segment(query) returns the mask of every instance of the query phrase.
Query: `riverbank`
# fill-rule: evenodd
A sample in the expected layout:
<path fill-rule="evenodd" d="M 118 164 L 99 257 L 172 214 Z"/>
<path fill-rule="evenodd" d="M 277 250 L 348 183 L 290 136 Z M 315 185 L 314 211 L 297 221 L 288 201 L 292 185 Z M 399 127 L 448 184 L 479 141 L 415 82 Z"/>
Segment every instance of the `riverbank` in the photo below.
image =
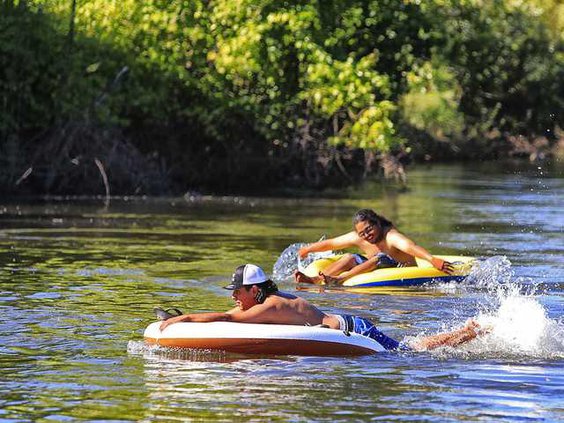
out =
<path fill-rule="evenodd" d="M 387 184 L 391 183 L 401 187 L 408 187 L 410 169 L 422 165 L 472 161 L 489 162 L 496 161 L 500 163 L 521 162 L 548 167 L 564 162 L 564 138 L 557 142 L 550 142 L 545 138 L 528 140 L 523 137 L 507 137 L 455 146 L 442 143 L 427 146 L 426 150 L 402 151 L 396 154 L 376 155 L 367 161 L 363 151 L 334 151 L 333 155 L 342 154 L 349 159 L 340 159 L 339 166 L 332 163 L 304 173 L 304 168 L 290 166 L 291 158 L 247 156 L 234 164 L 229 158 L 201 160 L 197 168 L 195 163 L 191 163 L 188 170 L 181 160 L 169 162 L 154 154 L 144 155 L 130 143 L 117 141 L 95 144 L 93 150 L 83 149 L 83 154 L 55 159 L 46 153 L 27 160 L 22 156 L 18 157 L 19 166 L 4 166 L 0 172 L 0 191 L 3 195 L 21 197 L 56 196 L 142 196 L 146 195 L 169 196 L 212 194 L 223 195 L 252 194 L 269 195 L 274 194 L 315 196 L 317 192 L 329 193 L 343 190 L 360 185 L 366 180 L 376 178 Z"/>

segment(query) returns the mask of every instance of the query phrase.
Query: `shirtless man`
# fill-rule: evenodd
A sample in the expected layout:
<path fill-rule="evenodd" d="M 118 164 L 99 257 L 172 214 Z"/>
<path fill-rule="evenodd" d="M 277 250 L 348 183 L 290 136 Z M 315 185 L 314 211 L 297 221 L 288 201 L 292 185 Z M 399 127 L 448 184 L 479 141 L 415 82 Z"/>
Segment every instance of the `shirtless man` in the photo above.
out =
<path fill-rule="evenodd" d="M 236 307 L 226 312 L 197 313 L 172 316 L 160 308 L 155 309 L 159 317 L 164 320 L 160 327 L 161 331 L 165 330 L 169 325 L 179 322 L 203 322 L 224 321 L 246 323 L 258 323 L 300 325 L 322 325 L 329 328 L 352 332 L 372 338 L 378 342 L 387 350 L 415 350 L 419 351 L 431 349 L 443 346 L 456 346 L 473 339 L 480 334 L 480 327 L 475 321 L 470 321 L 462 328 L 452 332 L 429 336 L 413 342 L 408 345 L 402 344 L 379 331 L 371 321 L 357 316 L 326 314 L 302 298 L 291 294 L 278 291 L 277 285 L 269 279 L 261 268 L 252 264 L 246 264 L 238 267 L 233 275 L 232 283 L 224 288 L 233 291 L 232 296 L 236 303 Z"/>
<path fill-rule="evenodd" d="M 400 267 L 417 266 L 415 257 L 428 261 L 436 268 L 448 274 L 453 272 L 452 264 L 439 258 L 433 256 L 425 249 L 415 243 L 397 230 L 390 221 L 369 209 L 362 209 L 357 212 L 353 218 L 354 230 L 338 237 L 317 242 L 301 248 L 298 253 L 301 258 L 306 257 L 308 253 L 356 247 L 364 252 L 365 256 L 358 254 L 346 254 L 327 268 L 317 276 L 311 277 L 299 271 L 294 273 L 295 281 L 299 283 L 311 283 L 318 284 L 327 283 L 340 284 L 350 277 L 382 267 Z"/>

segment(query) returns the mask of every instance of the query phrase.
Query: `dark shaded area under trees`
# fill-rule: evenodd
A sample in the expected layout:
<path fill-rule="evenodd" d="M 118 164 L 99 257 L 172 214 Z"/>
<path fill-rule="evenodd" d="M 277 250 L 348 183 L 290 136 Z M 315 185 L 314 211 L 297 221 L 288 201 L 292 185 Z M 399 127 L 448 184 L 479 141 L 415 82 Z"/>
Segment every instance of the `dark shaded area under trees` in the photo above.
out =
<path fill-rule="evenodd" d="M 563 6 L 552 0 L 522 2 L 496 1 L 298 1 L 125 1 L 111 7 L 101 0 L 81 2 L 74 0 L 28 1 L 0 0 L 0 191 L 11 195 L 48 194 L 179 194 L 188 191 L 228 193 L 345 186 L 379 172 L 401 178 L 403 160 L 486 159 L 519 155 L 538 160 L 562 150 L 562 108 L 564 101 L 564 54 L 561 15 Z"/>

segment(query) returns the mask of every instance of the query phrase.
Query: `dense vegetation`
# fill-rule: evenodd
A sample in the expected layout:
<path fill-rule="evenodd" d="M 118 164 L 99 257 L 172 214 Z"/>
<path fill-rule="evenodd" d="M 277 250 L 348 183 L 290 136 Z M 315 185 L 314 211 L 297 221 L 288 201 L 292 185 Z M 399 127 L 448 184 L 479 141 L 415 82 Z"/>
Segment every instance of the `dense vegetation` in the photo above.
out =
<path fill-rule="evenodd" d="M 43 0 L 0 0 L 0 182 L 4 193 L 104 193 L 155 194 L 178 193 L 190 190 L 227 192 L 284 187 L 318 187 L 355 182 L 380 168 L 400 176 L 402 158 L 493 157 L 523 151 L 529 154 L 547 151 L 561 141 L 562 112 L 564 103 L 564 6 L 557 0 L 363 0 L 284 1 L 276 0 Z"/>

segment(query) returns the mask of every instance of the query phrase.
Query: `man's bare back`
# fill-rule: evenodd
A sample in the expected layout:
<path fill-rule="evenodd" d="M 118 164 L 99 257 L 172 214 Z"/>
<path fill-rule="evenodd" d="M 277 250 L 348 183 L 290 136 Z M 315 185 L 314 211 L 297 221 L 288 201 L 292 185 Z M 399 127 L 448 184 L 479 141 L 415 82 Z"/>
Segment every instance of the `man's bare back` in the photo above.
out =
<path fill-rule="evenodd" d="M 256 323 L 269 323 L 299 325 L 309 325 L 313 326 L 322 324 L 334 329 L 339 329 L 339 321 L 334 316 L 326 314 L 302 298 L 288 293 L 278 291 L 268 296 L 264 303 L 256 305 L 252 309 L 242 310 L 238 307 L 226 312 L 231 315 L 233 321 L 249 321 L 249 319 Z"/>

